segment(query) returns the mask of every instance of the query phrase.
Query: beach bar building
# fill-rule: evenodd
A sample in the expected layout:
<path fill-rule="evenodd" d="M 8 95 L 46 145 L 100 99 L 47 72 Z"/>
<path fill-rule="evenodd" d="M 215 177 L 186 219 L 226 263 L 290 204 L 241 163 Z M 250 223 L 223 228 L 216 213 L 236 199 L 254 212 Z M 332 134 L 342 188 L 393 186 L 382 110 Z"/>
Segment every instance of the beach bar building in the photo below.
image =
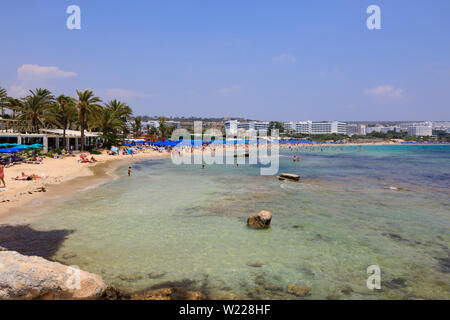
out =
<path fill-rule="evenodd" d="M 43 145 L 43 152 L 46 153 L 50 150 L 61 148 L 63 148 L 65 144 L 63 140 L 63 129 L 41 129 L 39 133 L 21 133 L 4 131 L 0 131 L 0 143 L 14 143 L 30 145 L 38 143 Z M 66 130 L 66 137 L 68 149 L 75 150 L 80 150 L 81 144 L 81 131 L 70 130 Z M 96 132 L 91 132 L 85 131 L 85 146 L 97 146 L 100 141 L 100 133 Z"/>

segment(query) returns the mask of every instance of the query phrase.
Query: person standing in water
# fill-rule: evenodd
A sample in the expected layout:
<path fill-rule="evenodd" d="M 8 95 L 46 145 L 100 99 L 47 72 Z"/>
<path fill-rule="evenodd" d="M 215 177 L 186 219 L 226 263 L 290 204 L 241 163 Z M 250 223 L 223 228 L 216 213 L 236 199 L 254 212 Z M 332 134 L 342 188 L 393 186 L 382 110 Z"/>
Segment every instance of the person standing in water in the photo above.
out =
<path fill-rule="evenodd" d="M 5 174 L 4 173 L 4 167 L 1 163 L 0 165 L 0 179 L 2 182 L 5 188 L 6 186 L 6 184 L 4 178 Z"/>
<path fill-rule="evenodd" d="M 131 176 L 132 167 L 130 166 L 129 165 L 128 172 L 128 176 Z"/>

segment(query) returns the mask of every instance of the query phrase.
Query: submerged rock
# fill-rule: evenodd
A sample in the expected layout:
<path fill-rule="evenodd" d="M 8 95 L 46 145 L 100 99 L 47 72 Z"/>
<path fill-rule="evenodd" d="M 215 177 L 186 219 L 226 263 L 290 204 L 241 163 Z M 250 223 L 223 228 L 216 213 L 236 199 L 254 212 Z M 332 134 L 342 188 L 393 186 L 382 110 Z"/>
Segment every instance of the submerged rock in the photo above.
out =
<path fill-rule="evenodd" d="M 139 281 L 137 280 L 142 280 L 143 277 L 140 275 L 125 275 L 123 274 L 118 276 L 120 280 L 130 282 Z"/>
<path fill-rule="evenodd" d="M 129 299 L 134 300 L 205 300 L 206 296 L 202 292 L 198 291 L 190 290 L 185 290 L 181 288 L 158 288 L 160 289 L 155 289 L 143 291 L 138 293 L 132 294 Z"/>
<path fill-rule="evenodd" d="M 300 177 L 299 175 L 285 173 L 281 173 L 283 174 L 280 174 L 279 179 L 282 180 L 299 181 Z"/>
<path fill-rule="evenodd" d="M 353 289 L 349 286 L 344 287 L 342 290 L 341 288 L 341 293 L 343 293 L 345 295 L 351 295 L 349 294 L 353 293 Z"/>
<path fill-rule="evenodd" d="M 247 263 L 248 266 L 257 268 L 262 267 L 263 264 L 261 262 L 257 261 L 252 261 Z"/>
<path fill-rule="evenodd" d="M 166 275 L 166 272 L 152 272 L 148 274 L 148 277 L 151 279 L 155 279 L 160 278 Z"/>
<path fill-rule="evenodd" d="M 172 293 L 172 288 L 160 288 L 162 289 L 149 290 L 131 295 L 130 299 L 133 300 L 172 300 L 172 296 L 173 292 Z"/>
<path fill-rule="evenodd" d="M 263 210 L 256 215 L 249 217 L 247 221 L 247 225 L 252 228 L 263 229 L 263 228 L 267 228 L 269 227 L 271 222 L 272 216 L 271 212 Z"/>
<path fill-rule="evenodd" d="M 401 278 L 394 278 L 389 282 L 385 283 L 385 286 L 391 289 L 395 289 L 404 288 L 406 287 L 405 279 Z"/>
<path fill-rule="evenodd" d="M 74 299 L 100 299 L 104 294 L 107 287 L 100 276 L 72 268 L 56 262 L 52 262 L 36 256 L 25 256 L 13 251 L 0 252 L 0 299 L 10 300 L 21 299 L 44 299 L 61 300 L 65 299 L 69 300 Z"/>
<path fill-rule="evenodd" d="M 293 294 L 300 297 L 304 297 L 309 295 L 312 288 L 305 286 L 299 286 L 295 284 L 291 284 L 287 286 L 287 292 L 291 294 Z"/>
<path fill-rule="evenodd" d="M 450 273 L 450 254 L 449 257 L 445 258 L 438 258 L 439 266 L 440 271 L 444 273 Z"/>
<path fill-rule="evenodd" d="M 76 257 L 77 255 L 73 253 L 67 253 L 63 255 L 63 259 L 70 259 Z"/>

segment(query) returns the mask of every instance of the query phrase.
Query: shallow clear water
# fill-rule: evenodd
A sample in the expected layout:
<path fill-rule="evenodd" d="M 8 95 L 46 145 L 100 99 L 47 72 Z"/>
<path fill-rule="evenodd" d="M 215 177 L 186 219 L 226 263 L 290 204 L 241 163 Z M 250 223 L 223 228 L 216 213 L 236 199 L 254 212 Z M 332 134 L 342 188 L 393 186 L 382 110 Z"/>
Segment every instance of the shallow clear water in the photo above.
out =
<path fill-rule="evenodd" d="M 38 230 L 73 229 L 53 258 L 102 275 L 106 282 L 128 291 L 142 290 L 169 281 L 180 281 L 183 285 L 202 290 L 211 298 L 233 298 L 296 299 L 285 291 L 288 283 L 312 287 L 310 299 L 340 298 L 357 299 L 450 298 L 450 267 L 449 263 L 450 225 L 450 146 L 364 146 L 361 152 L 359 147 L 345 146 L 322 150 L 285 150 L 281 152 L 280 171 L 302 175 L 299 183 L 280 181 L 275 177 L 260 176 L 258 166 L 209 166 L 203 170 L 198 166 L 175 166 L 168 160 L 146 161 L 134 164 L 132 178 L 126 175 L 126 166 L 117 169 L 118 179 L 80 194 L 75 198 L 32 219 L 31 226 Z M 246 217 L 266 209 L 274 213 L 271 228 L 267 230 L 251 230 L 246 227 Z M 374 263 L 381 268 L 382 289 L 373 291 L 366 288 L 366 268 Z M 159 279 L 149 279 L 150 272 L 165 272 Z M 302 162 L 292 162 L 292 155 L 301 155 Z M 261 267 L 248 266 L 252 262 L 261 263 Z"/>

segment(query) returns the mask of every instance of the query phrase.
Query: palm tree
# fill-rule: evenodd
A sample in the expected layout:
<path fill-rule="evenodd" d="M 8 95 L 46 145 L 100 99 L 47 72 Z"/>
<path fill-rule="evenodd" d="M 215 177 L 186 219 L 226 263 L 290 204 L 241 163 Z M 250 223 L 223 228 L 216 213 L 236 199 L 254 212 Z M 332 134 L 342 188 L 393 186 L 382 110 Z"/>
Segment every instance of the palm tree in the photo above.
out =
<path fill-rule="evenodd" d="M 73 98 L 68 96 L 63 95 L 59 95 L 55 100 L 57 112 L 59 113 L 62 119 L 63 131 L 63 139 L 64 147 L 67 151 L 68 147 L 66 137 L 66 131 L 68 126 L 68 122 L 74 119 L 77 115 L 77 111 L 75 106 L 75 102 Z"/>
<path fill-rule="evenodd" d="M 136 116 L 134 120 L 133 129 L 135 138 L 138 138 L 136 137 L 140 136 L 142 127 L 142 117 L 140 116 Z"/>
<path fill-rule="evenodd" d="M 34 92 L 30 90 L 31 94 L 20 100 L 9 100 L 15 103 L 10 105 L 14 111 L 18 111 L 19 113 L 17 120 L 26 122 L 27 128 L 32 132 L 37 132 L 40 127 L 49 124 L 59 124 L 56 113 L 54 111 L 54 98 L 51 94 L 51 92 L 46 89 L 36 89 Z"/>
<path fill-rule="evenodd" d="M 107 108 L 102 108 L 99 112 L 95 113 L 92 120 L 92 126 L 96 128 L 98 131 L 102 132 L 102 137 L 107 143 L 108 148 L 113 144 L 116 144 L 118 139 L 116 132 L 122 128 L 122 118 L 118 117 L 115 111 L 109 107 L 105 107 Z"/>
<path fill-rule="evenodd" d="M 126 123 L 128 117 L 132 115 L 132 109 L 125 103 L 114 99 L 105 104 L 105 108 L 110 108 L 121 121 L 122 127 L 121 129 L 123 133 L 124 138 L 125 137 L 127 132 Z"/>
<path fill-rule="evenodd" d="M 12 120 L 16 120 L 16 116 L 17 108 L 21 106 L 21 101 L 18 99 L 10 97 L 8 97 L 7 106 L 8 109 L 12 110 Z M 17 122 L 18 121 L 13 121 L 12 124 L 12 126 L 14 130 L 18 130 L 19 128 L 16 126 Z"/>
<path fill-rule="evenodd" d="M 90 90 L 81 91 L 77 90 L 78 99 L 77 100 L 77 107 L 79 111 L 79 118 L 81 134 L 81 151 L 84 151 L 85 144 L 84 137 L 84 131 L 86 127 L 86 114 L 92 113 L 101 108 L 99 104 L 102 100 L 98 97 L 94 96 L 94 93 Z"/>
<path fill-rule="evenodd" d="M 166 119 L 165 117 L 161 117 L 159 123 L 159 131 L 162 139 L 165 139 L 167 135 L 168 131 L 168 128 L 166 123 Z"/>
<path fill-rule="evenodd" d="M 7 108 L 8 102 L 8 98 L 6 89 L 0 87 L 0 106 L 2 119 L 4 117 L 5 113 L 5 108 Z"/>
<path fill-rule="evenodd" d="M 158 134 L 158 130 L 155 126 L 151 126 L 149 130 L 148 131 L 149 135 L 151 136 L 152 140 L 155 140 L 156 139 Z"/>

